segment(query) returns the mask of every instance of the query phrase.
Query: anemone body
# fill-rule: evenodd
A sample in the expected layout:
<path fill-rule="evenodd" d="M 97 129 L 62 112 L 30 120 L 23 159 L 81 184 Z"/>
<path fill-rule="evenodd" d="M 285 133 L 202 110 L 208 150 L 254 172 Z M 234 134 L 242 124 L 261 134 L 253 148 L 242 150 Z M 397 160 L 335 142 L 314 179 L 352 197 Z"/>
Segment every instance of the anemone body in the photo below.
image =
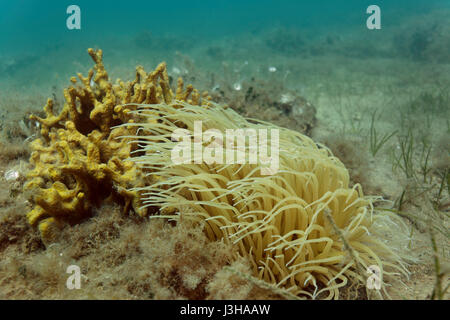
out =
<path fill-rule="evenodd" d="M 209 239 L 230 242 L 235 245 L 237 255 L 246 256 L 252 264 L 254 275 L 297 296 L 308 296 L 312 298 L 338 298 L 340 288 L 351 282 L 363 283 L 368 280 L 363 273 L 371 266 L 380 270 L 380 282 L 384 284 L 383 278 L 398 271 L 406 272 L 401 260 L 377 235 L 376 225 L 385 225 L 379 221 L 388 221 L 389 217 L 374 210 L 372 203 L 375 199 L 364 195 L 359 184 L 349 188 L 349 174 L 345 167 L 326 147 L 318 145 L 308 137 L 294 131 L 243 118 L 232 110 L 211 103 L 208 107 L 193 106 L 183 102 L 177 102 L 172 104 L 140 105 L 135 112 L 149 121 L 128 125 L 139 126 L 139 135 L 134 137 L 139 144 L 141 156 L 132 158 L 145 170 L 159 177 L 158 182 L 140 189 L 145 206 L 157 206 L 161 209 L 158 217 L 172 219 L 193 219 L 205 224 L 205 231 Z M 224 132 L 228 129 L 276 129 L 279 133 L 279 168 L 275 174 L 261 174 L 262 163 L 190 163 L 176 164 L 171 161 L 171 152 L 177 145 L 172 136 L 174 131 L 181 128 L 190 132 L 194 132 L 194 122 L 202 120 L 203 130 L 214 129 Z M 246 148 L 247 153 L 255 151 Z"/>

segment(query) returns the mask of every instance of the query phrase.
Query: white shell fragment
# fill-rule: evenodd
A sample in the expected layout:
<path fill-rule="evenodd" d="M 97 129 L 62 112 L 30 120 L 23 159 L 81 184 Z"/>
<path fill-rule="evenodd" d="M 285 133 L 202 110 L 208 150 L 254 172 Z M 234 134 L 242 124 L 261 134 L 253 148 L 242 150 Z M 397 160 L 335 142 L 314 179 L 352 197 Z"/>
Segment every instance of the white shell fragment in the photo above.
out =
<path fill-rule="evenodd" d="M 14 181 L 18 179 L 20 175 L 18 171 L 16 170 L 9 170 L 5 172 L 4 177 L 6 181 Z"/>

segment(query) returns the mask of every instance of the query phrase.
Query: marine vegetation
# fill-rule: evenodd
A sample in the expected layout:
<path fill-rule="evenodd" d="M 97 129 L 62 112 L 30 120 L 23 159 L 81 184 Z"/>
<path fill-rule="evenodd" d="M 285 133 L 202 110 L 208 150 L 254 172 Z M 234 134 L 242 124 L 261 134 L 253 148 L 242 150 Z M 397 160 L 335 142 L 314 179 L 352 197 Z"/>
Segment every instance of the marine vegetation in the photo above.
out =
<path fill-rule="evenodd" d="M 245 119 L 230 108 L 211 103 L 207 108 L 181 102 L 157 104 L 141 104 L 131 113 L 146 121 L 123 125 L 127 129 L 139 128 L 140 135 L 134 136 L 135 142 L 140 144 L 139 155 L 131 159 L 142 168 L 154 172 L 162 178 L 144 187 L 133 189 L 142 192 L 144 207 L 160 207 L 159 214 L 151 217 L 175 220 L 190 219 L 202 224 L 209 239 L 213 241 L 222 240 L 235 245 L 235 255 L 247 257 L 251 261 L 254 275 L 277 288 L 288 290 L 293 296 L 316 298 L 339 298 L 339 289 L 349 284 L 366 284 L 368 268 L 379 268 L 381 282 L 397 273 L 407 274 L 406 266 L 399 255 L 384 242 L 381 235 L 398 223 L 396 231 L 401 230 L 402 222 L 388 213 L 375 210 L 373 204 L 377 198 L 365 196 L 359 183 L 350 189 L 348 170 L 325 146 L 318 145 L 308 137 L 295 131 L 278 127 L 269 123 Z M 198 163 L 175 163 L 171 161 L 172 152 L 179 142 L 171 137 L 179 127 L 194 133 L 194 123 L 202 120 L 204 130 L 214 129 L 224 132 L 228 129 L 279 129 L 279 170 L 273 175 L 262 174 L 263 164 L 242 163 L 238 164 L 223 164 L 219 161 Z M 387 293 L 383 283 L 383 290 L 377 292 L 380 296 Z M 221 141 L 213 140 L 209 145 L 217 145 Z M 247 155 L 253 150 L 246 146 Z"/>
<path fill-rule="evenodd" d="M 134 211 L 140 215 L 179 221 L 185 219 L 204 227 L 204 231 L 210 241 L 222 241 L 233 246 L 234 258 L 247 258 L 253 268 L 253 276 L 295 297 L 326 298 L 339 298 L 340 289 L 349 285 L 361 287 L 368 283 L 367 270 L 378 270 L 381 290 L 370 291 L 381 297 L 388 295 L 385 281 L 399 274 L 408 274 L 406 264 L 398 252 L 383 240 L 391 229 L 401 234 L 402 223 L 399 217 L 389 212 L 376 210 L 373 203 L 380 198 L 365 196 L 359 183 L 350 188 L 348 169 L 324 146 L 316 143 L 306 135 L 265 122 L 244 118 L 232 109 L 213 103 L 207 93 L 201 94 L 191 86 L 184 87 L 183 79 L 179 78 L 175 95 L 171 89 L 165 63 L 160 64 L 153 72 L 146 73 L 141 66 L 136 68 L 136 79 L 126 83 L 120 80 L 112 85 L 102 62 L 102 50 L 88 49 L 89 53 L 96 64 L 86 77 L 71 78 L 73 85 L 64 90 L 65 103 L 60 113 L 55 114 L 53 102 L 50 98 L 45 106 L 46 118 L 31 116 L 41 125 L 41 137 L 32 142 L 30 162 L 34 167 L 28 174 L 25 188 L 32 191 L 29 201 L 35 206 L 27 215 L 29 223 L 38 227 L 44 240 L 53 241 L 58 234 L 57 229 L 67 224 L 78 223 L 92 215 L 92 209 L 110 200 L 123 205 L 123 212 Z M 178 142 L 172 135 L 178 128 L 193 133 L 195 121 L 202 121 L 204 130 L 214 129 L 224 132 L 228 129 L 273 129 L 279 131 L 279 170 L 272 174 L 262 175 L 263 164 L 251 163 L 222 164 L 218 162 L 174 163 L 170 154 Z"/>
<path fill-rule="evenodd" d="M 142 209 L 138 194 L 129 188 L 143 185 L 152 179 L 138 170 L 133 162 L 128 160 L 132 151 L 138 148 L 126 139 L 119 140 L 118 137 L 137 133 L 131 128 L 114 128 L 114 126 L 138 120 L 126 112 L 128 108 L 122 106 L 128 103 L 170 103 L 175 99 L 196 104 L 201 104 L 201 94 L 191 86 L 184 87 L 183 80 L 179 80 L 175 98 L 170 86 L 165 63 L 160 63 L 154 71 L 147 73 L 139 65 L 136 69 L 136 79 L 126 83 L 118 79 L 114 85 L 110 81 L 102 60 L 102 50 L 87 50 L 95 63 L 94 68 L 90 70 L 87 77 L 77 74 L 80 82 L 74 77 L 70 78 L 73 85 L 64 90 L 65 104 L 59 114 L 55 113 L 53 100 L 49 98 L 44 109 L 47 118 L 42 118 L 32 115 L 31 120 L 37 121 L 41 126 L 41 137 L 33 141 L 30 145 L 32 151 L 30 162 L 34 167 L 27 175 L 28 181 L 24 188 L 31 191 L 30 201 L 35 207 L 26 215 L 30 224 L 38 227 L 44 240 L 53 241 L 57 234 L 56 228 L 68 223 L 73 224 L 91 216 L 92 208 L 100 206 L 107 198 L 123 205 L 124 213 L 133 210 L 144 217 L 146 210 Z"/>

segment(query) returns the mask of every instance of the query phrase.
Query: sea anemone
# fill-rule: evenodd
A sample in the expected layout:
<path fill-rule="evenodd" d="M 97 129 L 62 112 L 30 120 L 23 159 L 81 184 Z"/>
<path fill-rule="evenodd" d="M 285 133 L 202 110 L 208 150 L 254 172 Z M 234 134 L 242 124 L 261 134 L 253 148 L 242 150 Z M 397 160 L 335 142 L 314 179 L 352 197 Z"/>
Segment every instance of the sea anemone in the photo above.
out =
<path fill-rule="evenodd" d="M 373 202 L 378 198 L 365 196 L 360 185 L 349 187 L 349 173 L 340 160 L 333 156 L 328 148 L 297 132 L 252 119 L 245 119 L 234 111 L 212 103 L 208 106 L 195 106 L 179 101 L 170 104 L 138 105 L 135 111 L 145 122 L 126 124 L 139 127 L 135 140 L 140 146 L 136 157 L 131 158 L 144 170 L 159 179 L 153 184 L 140 189 L 144 206 L 159 207 L 159 214 L 153 217 L 173 219 L 192 219 L 204 224 L 205 232 L 210 240 L 221 240 L 235 245 L 237 255 L 247 257 L 252 264 L 254 276 L 299 297 L 338 299 L 340 288 L 350 284 L 367 284 L 367 270 L 377 269 L 382 290 L 375 291 L 381 296 L 387 295 L 385 279 L 391 276 L 407 272 L 406 265 L 400 257 L 379 234 L 385 233 L 394 218 L 388 214 L 374 209 Z M 278 130 L 279 136 L 279 169 L 272 174 L 262 173 L 267 166 L 261 160 L 254 164 L 249 161 L 234 164 L 193 160 L 182 163 L 172 161 L 172 152 L 180 142 L 172 135 L 180 129 L 193 133 L 196 121 L 202 121 L 202 130 L 214 129 L 224 133 L 228 129 Z M 203 141 L 203 147 L 222 142 L 216 136 L 216 141 Z M 248 156 L 255 150 L 246 145 L 245 152 Z M 189 135 L 190 142 L 195 142 L 195 135 Z M 268 139 L 268 146 L 272 147 L 274 141 Z"/>

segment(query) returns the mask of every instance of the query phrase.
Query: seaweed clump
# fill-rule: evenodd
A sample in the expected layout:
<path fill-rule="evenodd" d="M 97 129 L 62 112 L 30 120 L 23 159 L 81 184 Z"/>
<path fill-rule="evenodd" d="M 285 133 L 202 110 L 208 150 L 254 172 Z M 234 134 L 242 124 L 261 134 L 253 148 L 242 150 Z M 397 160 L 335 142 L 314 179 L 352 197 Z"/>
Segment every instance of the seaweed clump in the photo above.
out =
<path fill-rule="evenodd" d="M 249 118 L 256 118 L 260 120 L 266 121 L 298 131 L 309 136 L 316 125 L 316 109 L 313 104 L 295 91 L 286 89 L 282 81 L 273 81 L 273 79 L 257 79 L 252 77 L 249 82 L 243 82 L 241 90 L 236 90 L 236 88 L 232 88 L 230 84 L 226 82 L 211 94 L 215 101 L 225 104 L 242 115 Z"/>
<path fill-rule="evenodd" d="M 430 21 L 426 21 L 410 30 L 403 30 L 402 33 L 394 37 L 394 47 L 399 55 L 407 57 L 415 61 L 422 62 L 427 61 L 445 63 L 449 62 L 449 57 L 448 53 L 450 46 L 450 42 L 447 35 L 449 31 L 448 24 L 446 20 L 441 21 L 439 18 L 433 17 Z"/>
<path fill-rule="evenodd" d="M 73 224 L 91 216 L 93 207 L 99 207 L 105 200 L 109 199 L 122 205 L 124 213 L 132 210 L 142 216 L 148 213 L 149 209 L 142 209 L 137 191 L 130 191 L 131 188 L 142 186 L 153 179 L 137 169 L 135 164 L 129 159 L 138 146 L 129 139 L 116 139 L 121 136 L 137 135 L 137 130 L 132 127 L 115 127 L 138 120 L 130 111 L 134 108 L 130 103 L 143 103 L 147 104 L 170 103 L 174 100 L 187 101 L 196 105 L 201 104 L 202 97 L 199 92 L 189 85 L 184 89 L 183 81 L 179 78 L 176 94 L 171 91 L 165 63 L 160 63 L 154 71 L 147 74 L 141 66 L 136 67 L 136 76 L 134 80 L 126 83 L 118 79 L 115 84 L 111 83 L 103 63 L 101 50 L 87 49 L 95 64 L 94 68 L 90 70 L 87 77 L 78 73 L 78 79 L 71 77 L 72 85 L 64 90 L 65 103 L 60 113 L 55 113 L 53 100 L 49 98 L 44 109 L 47 117 L 43 118 L 33 115 L 29 118 L 39 123 L 41 136 L 30 144 L 32 152 L 30 162 L 34 167 L 28 174 L 24 189 L 33 191 L 30 200 L 35 206 L 27 215 L 28 222 L 33 226 L 37 225 L 44 240 L 53 241 L 56 235 L 55 228 L 59 228 L 68 223 Z"/>

